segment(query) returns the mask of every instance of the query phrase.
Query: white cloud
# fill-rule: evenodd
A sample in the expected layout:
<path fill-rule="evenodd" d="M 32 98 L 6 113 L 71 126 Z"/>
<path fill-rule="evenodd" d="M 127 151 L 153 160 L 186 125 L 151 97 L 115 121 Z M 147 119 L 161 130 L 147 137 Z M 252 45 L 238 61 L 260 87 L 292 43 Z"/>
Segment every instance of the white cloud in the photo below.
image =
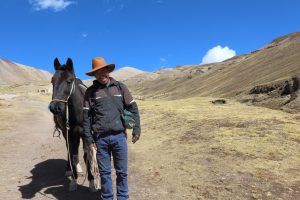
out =
<path fill-rule="evenodd" d="M 100 3 L 101 1 L 104 9 L 104 12 L 102 13 L 106 14 L 110 14 L 114 12 L 121 11 L 125 9 L 126 5 L 124 1 L 125 0 L 100 0 Z"/>
<path fill-rule="evenodd" d="M 167 61 L 167 59 L 165 58 L 160 58 L 160 62 L 162 63 Z"/>
<path fill-rule="evenodd" d="M 227 46 L 223 48 L 219 45 L 217 46 L 216 46 L 207 51 L 206 55 L 202 58 L 202 63 L 200 64 L 205 64 L 217 62 L 220 62 L 233 57 L 236 55 L 236 52 L 228 47 Z"/>
<path fill-rule="evenodd" d="M 111 6 L 110 8 L 106 9 L 104 13 L 105 14 L 110 13 L 114 10 Z"/>
<path fill-rule="evenodd" d="M 84 38 L 88 37 L 88 33 L 84 32 L 80 35 Z"/>
<path fill-rule="evenodd" d="M 41 10 L 51 9 L 55 11 L 56 12 L 63 10 L 72 4 L 76 3 L 74 1 L 62 0 L 29 0 L 29 3 L 32 4 L 33 8 L 38 11 Z"/>

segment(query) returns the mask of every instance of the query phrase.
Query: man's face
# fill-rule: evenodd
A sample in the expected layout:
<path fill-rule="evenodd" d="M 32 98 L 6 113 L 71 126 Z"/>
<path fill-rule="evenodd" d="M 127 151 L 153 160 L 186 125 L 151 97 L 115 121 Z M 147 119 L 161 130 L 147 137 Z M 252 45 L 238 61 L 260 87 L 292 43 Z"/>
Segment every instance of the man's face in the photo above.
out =
<path fill-rule="evenodd" d="M 106 67 L 102 69 L 96 71 L 95 76 L 96 80 L 103 85 L 104 85 L 110 82 L 109 76 L 109 72 L 110 73 L 108 68 Z"/>

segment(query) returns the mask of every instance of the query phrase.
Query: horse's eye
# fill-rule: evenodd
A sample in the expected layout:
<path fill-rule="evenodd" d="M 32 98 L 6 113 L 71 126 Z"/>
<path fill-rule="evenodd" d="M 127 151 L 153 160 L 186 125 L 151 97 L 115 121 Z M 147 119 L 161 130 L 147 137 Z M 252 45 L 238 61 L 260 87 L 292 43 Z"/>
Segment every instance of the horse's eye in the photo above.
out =
<path fill-rule="evenodd" d="M 65 81 L 68 83 L 66 84 L 71 84 L 72 81 L 70 80 Z"/>

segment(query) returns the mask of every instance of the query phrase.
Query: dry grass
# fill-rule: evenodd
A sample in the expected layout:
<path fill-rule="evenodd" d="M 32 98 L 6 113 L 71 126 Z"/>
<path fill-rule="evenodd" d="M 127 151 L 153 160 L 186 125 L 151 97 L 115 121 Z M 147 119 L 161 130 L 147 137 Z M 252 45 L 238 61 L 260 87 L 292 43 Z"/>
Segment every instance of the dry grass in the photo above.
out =
<path fill-rule="evenodd" d="M 3 132 L 9 132 L 10 130 L 14 130 L 20 120 L 22 120 L 21 118 L 28 115 L 27 114 L 31 112 L 27 106 L 32 104 L 36 104 L 33 102 L 39 101 L 44 103 L 47 104 L 51 98 L 52 97 L 48 98 L 50 97 L 46 95 L 36 95 L 32 96 L 28 95 L 29 96 L 19 96 L 15 98 L 10 100 L 6 100 L 0 99 L 0 119 L 1 123 L 0 128 L 0 135 L 2 131 Z M 38 115 L 38 112 L 34 114 Z"/>
<path fill-rule="evenodd" d="M 51 94 L 41 94 L 36 91 L 39 89 L 48 87 L 49 83 L 40 83 L 35 85 L 30 83 L 27 84 L 19 85 L 18 84 L 6 86 L 0 86 L 0 119 L 1 123 L 0 128 L 0 133 L 3 132 L 13 130 L 22 116 L 25 116 L 25 113 L 31 112 L 25 107 L 29 103 L 35 101 L 46 103 L 50 102 L 51 98 Z"/>
<path fill-rule="evenodd" d="M 215 105 L 210 102 L 216 99 L 209 97 L 195 97 L 177 100 L 154 100 L 138 101 L 141 115 L 142 127 L 142 138 L 137 144 L 129 145 L 130 153 L 130 169 L 134 168 L 147 180 L 148 188 L 143 188 L 150 191 L 152 197 L 163 200 L 198 199 L 300 199 L 300 156 L 299 152 L 300 146 L 300 114 L 292 114 L 260 107 L 249 106 L 227 99 L 225 105 Z M 19 120 L 27 111 L 21 102 L 27 102 L 25 106 L 33 100 L 37 100 L 46 103 L 50 101 L 51 96 L 33 93 L 39 86 L 24 90 L 19 86 L 12 89 L 2 88 L 0 92 L 7 94 L 9 90 L 11 94 L 21 94 L 11 101 L 0 100 L 0 117 L 1 123 L 0 132 L 8 132 Z"/>
<path fill-rule="evenodd" d="M 298 151 L 300 147 L 300 133 L 299 116 L 265 108 L 249 106 L 228 100 L 229 104 L 221 105 L 211 105 L 212 98 L 190 98 L 179 100 L 169 101 L 165 100 L 157 101 L 143 101 L 139 102 L 141 112 L 143 133 L 141 141 L 130 148 L 138 158 L 137 167 L 145 173 L 151 183 L 157 186 L 156 191 L 162 199 L 295 199 L 300 198 L 300 165 L 300 156 Z"/>
<path fill-rule="evenodd" d="M 127 82 L 129 87 L 138 95 L 147 98 L 152 98 L 177 99 L 185 97 L 210 96 L 231 98 L 238 96 L 239 99 L 244 99 L 251 89 L 256 86 L 283 80 L 289 79 L 293 76 L 299 74 L 300 53 L 300 32 L 291 35 L 285 36 L 281 43 L 275 42 L 269 44 L 269 46 L 248 54 L 238 56 L 223 62 L 197 66 L 176 68 L 172 70 L 167 74 L 160 76 L 154 80 L 149 80 L 146 78 L 142 81 L 137 82 L 133 80 Z M 195 70 L 201 70 L 205 68 L 211 68 L 204 73 L 194 73 Z M 174 73 L 180 70 L 182 70 L 180 76 L 174 76 Z"/>

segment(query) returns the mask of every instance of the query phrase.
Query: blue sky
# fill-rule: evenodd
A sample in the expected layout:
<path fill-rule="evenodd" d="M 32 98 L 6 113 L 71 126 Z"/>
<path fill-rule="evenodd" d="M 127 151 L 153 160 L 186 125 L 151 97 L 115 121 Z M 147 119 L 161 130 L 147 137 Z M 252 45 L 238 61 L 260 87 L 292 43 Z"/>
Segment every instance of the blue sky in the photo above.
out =
<path fill-rule="evenodd" d="M 83 74 L 91 69 L 91 58 L 99 56 L 104 57 L 108 63 L 115 63 L 117 67 L 131 66 L 146 71 L 152 71 L 162 68 L 174 67 L 178 65 L 195 64 L 218 61 L 226 58 L 250 52 L 261 47 L 277 37 L 293 32 L 299 31 L 300 25 L 300 0 L 0 0 L 0 22 L 1 26 L 0 49 L 0 57 L 19 63 L 35 67 L 53 72 L 53 59 L 58 56 L 62 64 L 69 57 L 73 59 L 76 75 L 84 79 L 89 78 Z"/>

